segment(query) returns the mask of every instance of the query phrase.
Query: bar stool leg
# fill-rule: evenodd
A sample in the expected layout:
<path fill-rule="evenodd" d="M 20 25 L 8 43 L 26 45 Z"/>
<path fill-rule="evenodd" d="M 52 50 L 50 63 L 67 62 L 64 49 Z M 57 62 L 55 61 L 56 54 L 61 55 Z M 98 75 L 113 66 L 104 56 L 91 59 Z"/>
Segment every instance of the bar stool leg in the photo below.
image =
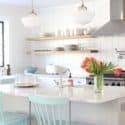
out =
<path fill-rule="evenodd" d="M 31 125 L 31 102 L 29 100 L 29 125 Z"/>

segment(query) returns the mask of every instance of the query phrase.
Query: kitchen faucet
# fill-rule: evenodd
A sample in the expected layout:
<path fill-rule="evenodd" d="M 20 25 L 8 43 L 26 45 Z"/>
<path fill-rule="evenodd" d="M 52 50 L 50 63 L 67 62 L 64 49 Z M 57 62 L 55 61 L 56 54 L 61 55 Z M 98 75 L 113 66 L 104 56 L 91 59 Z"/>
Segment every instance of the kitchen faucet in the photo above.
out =
<path fill-rule="evenodd" d="M 69 72 L 68 73 L 68 77 L 71 76 L 71 72 L 70 69 L 67 69 L 65 73 Z"/>
<path fill-rule="evenodd" d="M 65 76 L 62 75 L 67 74 L 68 78 L 71 76 L 71 72 L 70 69 L 66 69 L 65 71 L 59 74 L 60 80 L 58 81 L 54 79 L 53 81 L 54 81 L 54 82 L 56 85 L 59 86 L 59 88 L 62 88 L 62 83 L 63 83 L 63 80 L 62 79 Z M 68 73 L 68 74 L 67 73 Z"/>

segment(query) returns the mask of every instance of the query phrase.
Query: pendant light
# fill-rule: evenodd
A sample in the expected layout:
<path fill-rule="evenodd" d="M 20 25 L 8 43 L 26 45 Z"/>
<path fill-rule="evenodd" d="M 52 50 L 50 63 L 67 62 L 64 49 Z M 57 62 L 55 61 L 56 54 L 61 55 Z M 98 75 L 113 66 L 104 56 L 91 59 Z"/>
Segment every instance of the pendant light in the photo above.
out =
<path fill-rule="evenodd" d="M 75 13 L 75 23 L 78 24 L 84 25 L 90 23 L 94 17 L 94 12 L 91 10 L 86 6 L 85 5 L 83 1 L 84 0 L 81 0 L 81 3 L 78 7 L 77 5 L 77 9 Z"/>
<path fill-rule="evenodd" d="M 22 18 L 22 22 L 25 27 L 29 27 L 30 28 L 35 27 L 40 25 L 40 18 L 37 14 L 34 9 L 34 1 L 32 0 L 32 8 L 30 13 L 28 13 L 30 14 Z"/>

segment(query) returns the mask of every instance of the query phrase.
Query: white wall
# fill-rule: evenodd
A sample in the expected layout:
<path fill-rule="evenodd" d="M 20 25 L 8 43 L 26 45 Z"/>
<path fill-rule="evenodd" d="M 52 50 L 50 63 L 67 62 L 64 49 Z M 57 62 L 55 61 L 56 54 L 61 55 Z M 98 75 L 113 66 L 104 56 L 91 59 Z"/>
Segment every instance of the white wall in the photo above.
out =
<path fill-rule="evenodd" d="M 83 71 L 81 70 L 80 65 L 81 62 L 85 56 L 94 56 L 100 59 L 111 61 L 112 61 L 116 64 L 118 64 L 124 68 L 125 68 L 124 62 L 125 60 L 124 59 L 119 61 L 116 54 L 115 53 L 114 48 L 125 50 L 124 43 L 125 38 L 123 37 L 96 38 L 88 40 L 82 40 L 60 41 L 54 41 L 32 42 L 26 42 L 25 38 L 30 37 L 34 35 L 40 35 L 46 32 L 54 32 L 57 30 L 66 30 L 67 28 L 72 29 L 73 29 L 80 26 L 78 26 L 74 25 L 72 21 L 72 17 L 74 10 L 75 5 L 67 6 L 54 7 L 46 8 L 39 8 L 38 11 L 41 17 L 41 27 L 37 29 L 28 30 L 24 28 L 22 24 L 21 23 L 20 19 L 29 12 L 29 8 L 19 7 L 6 5 L 0 5 L 0 15 L 1 19 L 9 21 L 9 62 L 12 66 L 13 72 L 18 72 L 23 71 L 23 70 L 26 66 L 31 65 L 38 66 L 40 69 L 45 70 L 45 66 L 48 64 L 56 64 L 64 66 L 71 69 L 72 73 L 75 75 L 83 75 Z M 64 46 L 68 44 L 75 44 L 73 43 L 77 44 L 90 48 L 97 48 L 101 51 L 97 54 L 92 54 L 92 55 L 87 53 L 79 54 L 65 55 L 57 56 L 59 55 L 43 56 L 37 56 L 27 55 L 26 52 L 28 50 L 47 48 L 50 47 L 50 48 L 54 48 L 58 46 Z M 94 28 L 98 28 L 108 21 L 109 21 L 109 0 L 104 0 L 106 1 L 101 1 L 89 3 L 86 3 L 95 10 L 95 16 L 92 22 L 89 26 Z"/>
<path fill-rule="evenodd" d="M 6 35 L 5 43 L 9 42 L 9 48 L 6 50 L 10 49 L 9 50 L 9 59 L 5 62 L 6 64 L 9 63 L 12 67 L 13 72 L 19 72 L 23 70 L 26 65 L 28 65 L 29 58 L 26 54 L 25 52 L 26 50 L 26 45 L 27 43 L 25 42 L 26 34 L 25 30 L 22 24 L 21 23 L 21 17 L 24 16 L 25 12 L 27 12 L 25 8 L 22 8 L 18 6 L 17 7 L 15 6 L 4 5 L 0 5 L 0 19 L 6 21 L 7 24 L 7 21 L 9 25 L 8 26 L 10 27 L 7 27 L 9 31 L 9 35 L 8 40 Z M 5 52 L 7 55 L 7 51 Z"/>
<path fill-rule="evenodd" d="M 31 42 L 30 50 L 39 49 L 48 49 L 48 48 L 52 49 L 58 46 L 64 46 L 68 44 L 76 44 L 81 45 L 84 47 L 91 48 L 95 48 L 99 49 L 100 52 L 97 54 L 91 54 L 87 53 L 79 54 L 64 55 L 38 56 L 32 56 L 32 65 L 38 66 L 40 69 L 45 70 L 45 66 L 48 64 L 54 64 L 64 66 L 71 69 L 71 72 L 75 75 L 83 75 L 83 71 L 80 67 L 81 62 L 85 56 L 93 56 L 99 59 L 101 59 L 107 61 L 111 61 L 117 65 L 118 65 L 122 66 L 125 70 L 125 66 L 124 59 L 120 60 L 118 60 L 117 55 L 114 48 L 118 48 L 120 50 L 125 50 L 125 46 L 123 41 L 125 41 L 125 37 L 119 37 L 115 36 L 117 37 L 100 37 L 92 39 L 84 40 L 56 41 L 49 41 L 35 42 Z M 39 30 L 38 35 L 42 35 L 46 32 L 54 32 L 59 29 L 60 30 L 66 30 L 67 28 L 72 29 L 76 28 L 77 26 L 73 24 L 72 19 L 72 12 L 74 11 L 74 7 L 73 5 L 71 6 L 54 7 L 41 9 L 39 10 L 41 17 L 41 27 Z M 93 7 L 95 7 L 95 17 L 90 25 L 92 27 L 97 28 L 101 26 L 108 21 L 109 21 L 109 0 L 107 0 L 102 2 L 94 3 Z M 93 4 L 89 5 L 92 6 L 92 5 Z"/>

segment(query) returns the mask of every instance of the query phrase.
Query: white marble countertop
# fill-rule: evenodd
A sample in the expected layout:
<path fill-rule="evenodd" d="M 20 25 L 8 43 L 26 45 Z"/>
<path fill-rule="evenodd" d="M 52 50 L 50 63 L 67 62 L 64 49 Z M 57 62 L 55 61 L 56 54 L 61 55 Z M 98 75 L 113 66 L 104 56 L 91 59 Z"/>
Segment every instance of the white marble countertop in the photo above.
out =
<path fill-rule="evenodd" d="M 91 103 L 95 104 L 104 103 L 115 100 L 120 99 L 120 98 L 125 97 L 125 87 L 106 87 L 104 88 L 104 92 L 105 93 L 101 94 L 94 93 L 93 88 L 93 86 L 84 85 L 80 86 L 72 87 L 56 88 L 44 88 L 41 86 L 40 85 L 36 87 L 28 88 L 18 88 L 13 85 L 15 84 L 3 84 L 5 85 L 0 85 L 0 91 L 6 94 L 17 96 L 21 96 L 28 97 L 30 95 L 38 95 L 55 97 L 56 96 L 69 97 L 71 101 L 75 101 L 87 103 Z"/>
<path fill-rule="evenodd" d="M 14 75 L 1 75 L 0 77 L 0 81 L 2 79 L 13 79 L 17 77 Z"/>

